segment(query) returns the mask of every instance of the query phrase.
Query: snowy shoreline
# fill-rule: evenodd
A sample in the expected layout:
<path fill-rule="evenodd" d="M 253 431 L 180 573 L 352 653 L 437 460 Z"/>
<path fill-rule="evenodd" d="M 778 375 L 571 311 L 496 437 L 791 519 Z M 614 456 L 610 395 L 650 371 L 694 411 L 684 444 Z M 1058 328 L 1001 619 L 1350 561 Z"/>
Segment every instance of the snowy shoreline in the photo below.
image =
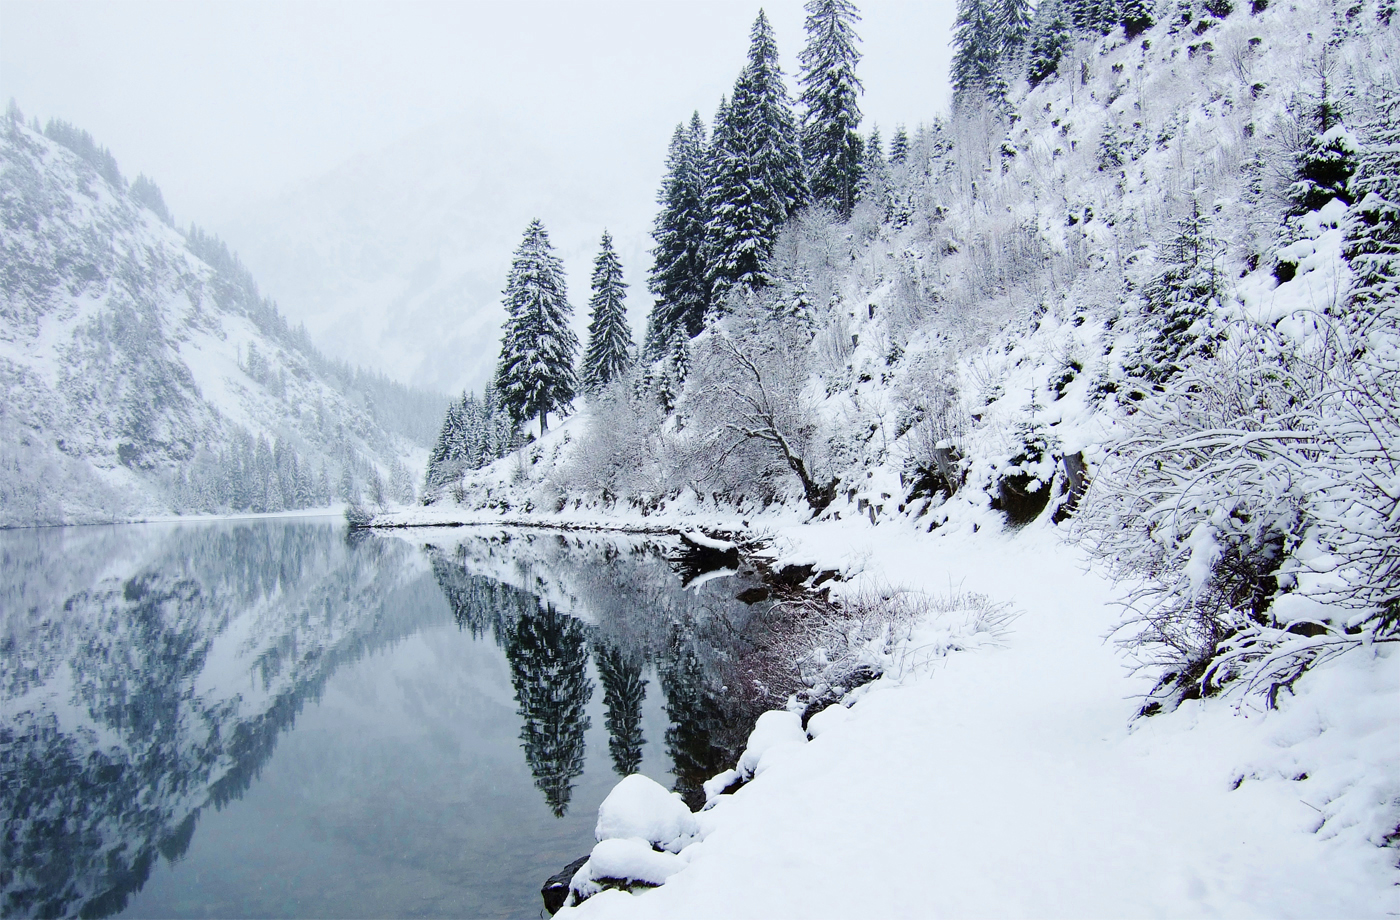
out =
<path fill-rule="evenodd" d="M 1133 719 L 1152 683 L 1109 638 L 1120 621 L 1119 593 L 1047 519 L 1012 531 L 995 511 L 968 507 L 932 534 L 906 517 L 809 521 L 778 506 L 767 517 L 669 509 L 619 518 L 593 513 L 511 516 L 461 509 L 409 509 L 376 517 L 375 527 L 492 526 L 678 535 L 686 530 L 763 537 L 770 566 L 806 565 L 843 573 L 830 587 L 837 601 L 871 589 L 918 591 L 936 598 L 983 595 L 1013 607 L 1017 618 L 993 633 L 978 634 L 956 603 L 910 627 L 885 660 L 884 674 L 803 723 L 798 713 L 776 709 L 763 717 L 738 765 L 708 783 L 709 801 L 683 839 L 651 840 L 634 832 L 677 808 L 659 786 L 639 793 L 652 812 L 620 793 L 610 808 L 632 809 L 634 825 L 601 813 L 594 859 L 574 874 L 573 888 L 592 895 L 558 917 L 1109 915 L 1383 916 L 1393 909 L 1394 850 L 1380 844 L 1400 753 L 1393 713 L 1400 710 L 1400 656 L 1384 642 L 1324 664 L 1273 712 L 1236 691 L 1184 703 L 1174 712 Z"/>

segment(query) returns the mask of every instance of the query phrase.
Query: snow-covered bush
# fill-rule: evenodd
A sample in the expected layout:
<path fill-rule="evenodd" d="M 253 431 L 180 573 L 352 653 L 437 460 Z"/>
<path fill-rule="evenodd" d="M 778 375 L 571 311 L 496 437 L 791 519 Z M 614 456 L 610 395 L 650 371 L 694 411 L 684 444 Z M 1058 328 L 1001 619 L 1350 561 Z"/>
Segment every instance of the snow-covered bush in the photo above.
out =
<path fill-rule="evenodd" d="M 693 430 L 690 439 L 691 475 L 695 481 L 716 485 L 728 494 L 742 494 L 745 489 L 759 487 L 767 500 L 781 493 L 788 472 L 796 476 L 807 504 L 816 512 L 826 507 L 834 497 L 835 477 L 827 471 L 818 416 L 808 390 L 811 336 L 804 324 L 792 318 L 774 314 L 760 298 L 743 298 L 734 312 L 696 341 L 695 366 L 679 410 L 683 425 Z"/>

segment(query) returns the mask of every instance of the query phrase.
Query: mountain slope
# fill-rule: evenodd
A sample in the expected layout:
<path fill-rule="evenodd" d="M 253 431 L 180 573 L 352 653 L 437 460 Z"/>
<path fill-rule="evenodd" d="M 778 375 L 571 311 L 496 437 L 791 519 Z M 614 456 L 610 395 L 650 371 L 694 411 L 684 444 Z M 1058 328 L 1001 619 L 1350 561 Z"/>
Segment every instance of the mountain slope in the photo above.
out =
<path fill-rule="evenodd" d="M 0 124 L 0 256 L 0 381 L 5 397 L 0 410 L 0 525 L 103 520 L 170 511 L 266 510 L 327 504 L 330 481 L 406 480 L 404 461 L 419 466 L 422 448 L 378 420 L 368 379 L 321 357 L 301 332 L 292 330 L 222 243 L 193 229 L 185 237 L 133 198 L 113 166 L 104 176 L 85 158 L 24 124 L 13 111 Z"/>

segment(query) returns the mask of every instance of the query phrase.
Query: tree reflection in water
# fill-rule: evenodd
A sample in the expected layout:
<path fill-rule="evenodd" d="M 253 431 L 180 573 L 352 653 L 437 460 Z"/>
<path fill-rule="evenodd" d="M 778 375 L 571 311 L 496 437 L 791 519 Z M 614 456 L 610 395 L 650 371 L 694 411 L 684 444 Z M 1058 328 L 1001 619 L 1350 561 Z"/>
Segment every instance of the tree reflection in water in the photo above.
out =
<path fill-rule="evenodd" d="M 605 723 L 610 736 L 609 749 L 615 772 L 624 777 L 638 771 L 642 762 L 642 749 L 645 742 L 641 726 L 646 684 L 643 674 L 645 660 L 641 655 L 627 652 L 616 646 L 601 642 L 595 646 L 594 656 L 599 675 L 604 687 L 604 700 L 607 711 Z"/>
<path fill-rule="evenodd" d="M 516 618 L 505 630 L 504 647 L 523 724 L 520 737 L 533 778 L 557 818 L 566 814 L 572 791 L 572 781 L 584 771 L 585 733 L 591 723 L 584 711 L 594 689 L 586 674 L 588 661 L 586 627 L 580 620 L 559 612 L 551 605 L 537 605 L 535 609 Z"/>
<path fill-rule="evenodd" d="M 612 766 L 622 776 L 644 767 L 642 715 L 648 668 L 656 668 L 671 723 L 664 736 L 678 790 L 695 806 L 703 780 L 732 764 L 757 712 L 725 687 L 724 667 L 753 610 L 732 600 L 743 587 L 726 578 L 686 591 L 656 544 L 636 539 L 461 532 L 448 547 L 417 547 L 403 539 L 348 534 L 331 523 L 268 521 L 224 524 L 65 529 L 0 533 L 0 916 L 107 916 L 122 911 L 161 860 L 176 864 L 190 848 L 203 812 L 237 801 L 252 786 L 307 703 L 317 701 L 336 670 L 441 623 L 440 591 L 460 627 L 501 647 L 518 710 L 524 759 L 552 814 L 565 816 L 583 771 L 593 685 L 587 672 L 590 655 L 601 683 Z"/>

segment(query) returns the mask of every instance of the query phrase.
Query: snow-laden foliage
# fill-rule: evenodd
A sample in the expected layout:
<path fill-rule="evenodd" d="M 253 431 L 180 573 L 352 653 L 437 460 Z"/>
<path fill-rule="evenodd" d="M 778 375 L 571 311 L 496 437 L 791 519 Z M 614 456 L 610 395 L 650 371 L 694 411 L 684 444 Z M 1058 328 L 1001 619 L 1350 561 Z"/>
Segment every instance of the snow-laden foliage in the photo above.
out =
<path fill-rule="evenodd" d="M 541 221 L 533 220 L 527 228 L 513 259 L 504 297 L 507 313 L 495 383 L 502 404 L 518 423 L 538 416 L 541 434 L 547 429 L 548 413 L 568 411 L 579 385 L 573 364 L 578 348 L 577 337 L 568 324 L 573 310 L 568 302 L 562 263 L 554 253 Z"/>
<path fill-rule="evenodd" d="M 842 217 L 848 217 L 856 202 L 862 170 L 863 141 L 858 132 L 861 116 L 857 97 L 864 90 L 854 70 L 860 59 L 854 25 L 861 17 L 850 0 L 811 0 L 806 6 L 807 43 L 801 53 L 800 100 L 804 107 L 802 123 L 802 147 L 807 166 L 812 200 L 824 203 Z"/>
<path fill-rule="evenodd" d="M 589 340 L 584 352 L 581 377 L 585 389 L 594 392 L 623 375 L 633 360 L 633 342 L 627 321 L 623 273 L 609 234 L 605 230 L 595 262 L 591 286 Z"/>

